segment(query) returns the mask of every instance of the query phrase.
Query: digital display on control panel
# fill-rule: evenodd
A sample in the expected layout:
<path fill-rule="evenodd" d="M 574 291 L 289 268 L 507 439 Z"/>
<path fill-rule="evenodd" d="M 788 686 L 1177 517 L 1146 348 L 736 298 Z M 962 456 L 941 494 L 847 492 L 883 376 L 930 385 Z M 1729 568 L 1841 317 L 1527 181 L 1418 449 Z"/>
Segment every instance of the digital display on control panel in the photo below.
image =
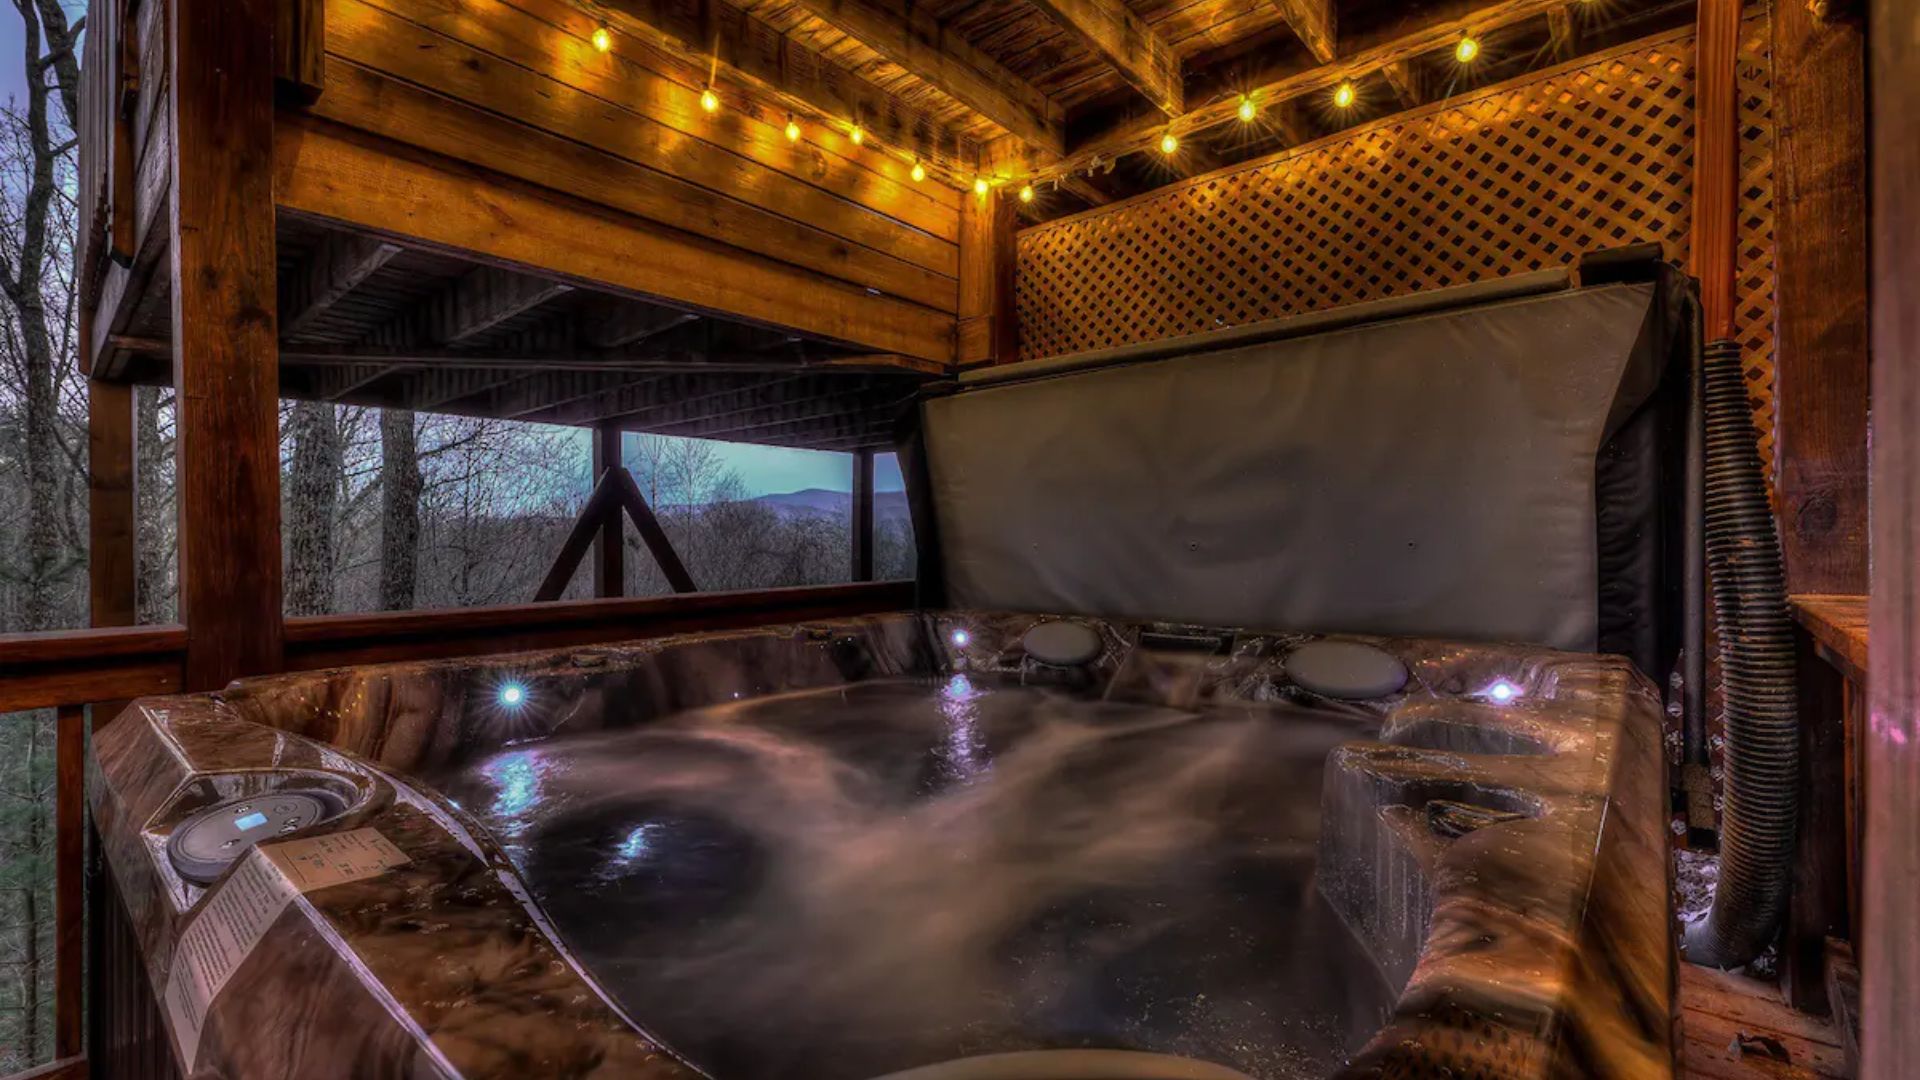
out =
<path fill-rule="evenodd" d="M 243 831 L 251 830 L 267 824 L 268 820 L 267 816 L 257 811 L 248 814 L 235 820 L 236 827 Z"/>

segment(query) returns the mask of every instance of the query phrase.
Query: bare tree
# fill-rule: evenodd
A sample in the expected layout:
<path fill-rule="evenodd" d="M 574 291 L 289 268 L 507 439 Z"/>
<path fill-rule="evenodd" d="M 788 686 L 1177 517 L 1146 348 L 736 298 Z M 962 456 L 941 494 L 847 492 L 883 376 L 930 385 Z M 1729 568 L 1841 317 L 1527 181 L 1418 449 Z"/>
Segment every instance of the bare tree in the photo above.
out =
<path fill-rule="evenodd" d="M 332 405 L 322 402 L 300 402 L 292 407 L 289 426 L 293 444 L 284 520 L 286 537 L 285 605 L 289 615 L 323 614 L 332 611 L 335 570 L 334 530 L 342 479 L 343 451 Z"/>
<path fill-rule="evenodd" d="M 419 505 L 423 481 L 418 458 L 415 415 L 410 411 L 388 410 L 382 413 L 380 427 L 381 459 L 381 529 L 379 607 L 384 610 L 404 610 L 415 606 L 420 531 Z"/>

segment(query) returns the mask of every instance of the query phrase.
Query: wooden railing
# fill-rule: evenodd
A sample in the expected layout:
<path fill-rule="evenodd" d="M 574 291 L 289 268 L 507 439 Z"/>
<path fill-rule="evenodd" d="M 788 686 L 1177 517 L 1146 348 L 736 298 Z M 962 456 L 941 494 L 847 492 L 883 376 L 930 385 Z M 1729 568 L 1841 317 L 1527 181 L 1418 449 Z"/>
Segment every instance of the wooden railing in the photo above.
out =
<path fill-rule="evenodd" d="M 305 670 L 350 664 L 432 659 L 620 641 L 693 631 L 849 616 L 907 607 L 913 603 L 913 583 L 898 581 L 645 598 L 553 602 L 439 611 L 390 612 L 293 618 L 284 621 L 287 669 Z M 7 1079 L 86 1076 L 83 969 L 86 936 L 83 879 L 87 826 L 84 784 L 87 723 L 106 723 L 129 698 L 182 691 L 187 631 L 180 625 L 0 635 L 0 713 L 52 708 L 56 714 L 54 1063 Z"/>

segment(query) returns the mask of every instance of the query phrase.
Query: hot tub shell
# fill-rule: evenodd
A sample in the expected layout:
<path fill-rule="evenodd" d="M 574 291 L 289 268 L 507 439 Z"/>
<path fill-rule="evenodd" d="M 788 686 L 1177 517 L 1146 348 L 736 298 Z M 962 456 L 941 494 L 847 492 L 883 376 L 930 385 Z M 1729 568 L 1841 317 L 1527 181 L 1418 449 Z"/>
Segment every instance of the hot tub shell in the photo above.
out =
<path fill-rule="evenodd" d="M 985 672 L 1008 678 L 1057 678 L 1023 654 L 1020 637 L 1043 615 L 911 613 L 468 660 L 371 666 L 248 680 L 220 693 L 139 700 L 97 734 L 89 794 L 112 887 L 164 1015 L 181 937 L 225 884 L 203 890 L 179 878 L 163 853 L 166 834 L 199 806 L 295 783 L 328 783 L 351 802 L 346 816 L 293 838 L 373 828 L 409 861 L 369 877 L 303 892 L 278 914 L 211 1002 L 194 1048 L 195 1074 L 239 1077 L 508 1076 L 701 1076 L 646 1034 L 646 1017 L 627 1017 L 568 954 L 493 838 L 417 776 L 506 739 L 537 739 L 557 730 L 631 725 L 732 698 L 895 676 Z M 1403 692 L 1360 704 L 1321 700 L 1291 684 L 1282 658 L 1308 635 L 1208 630 L 1082 619 L 1102 636 L 1104 653 L 1074 675 L 1083 692 L 1165 703 L 1290 701 L 1377 713 L 1381 737 L 1342 745 L 1328 761 L 1319 862 L 1321 889 L 1400 992 L 1394 1015 L 1342 1076 L 1655 1077 L 1672 1075 L 1675 961 L 1670 913 L 1660 695 L 1623 659 L 1540 648 L 1362 637 L 1404 659 L 1413 677 Z M 509 675 L 551 704 L 511 731 L 482 720 L 482 701 Z"/>

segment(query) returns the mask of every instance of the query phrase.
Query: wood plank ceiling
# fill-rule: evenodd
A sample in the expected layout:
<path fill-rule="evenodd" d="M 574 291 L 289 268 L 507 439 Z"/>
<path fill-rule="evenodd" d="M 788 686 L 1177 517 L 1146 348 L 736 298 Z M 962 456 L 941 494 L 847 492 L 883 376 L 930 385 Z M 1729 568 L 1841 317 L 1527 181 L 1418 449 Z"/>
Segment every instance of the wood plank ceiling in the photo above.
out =
<path fill-rule="evenodd" d="M 1024 211 L 1036 221 L 1131 196 L 1188 175 L 1262 156 L 1346 127 L 1685 23 L 1692 16 L 1692 0 L 744 0 L 746 18 L 805 45 L 901 103 L 983 146 L 980 174 L 1015 189 L 1032 182 L 1038 196 Z M 1470 64 L 1454 58 L 1459 39 L 1471 35 L 1480 47 Z M 1335 104 L 1335 93 L 1349 81 L 1354 91 L 1349 105 Z M 1242 124 L 1241 103 L 1251 99 L 1255 119 Z M 1158 149 L 1170 131 L 1178 142 L 1171 155 Z M 616 0 L 638 11 L 642 0 Z"/>

